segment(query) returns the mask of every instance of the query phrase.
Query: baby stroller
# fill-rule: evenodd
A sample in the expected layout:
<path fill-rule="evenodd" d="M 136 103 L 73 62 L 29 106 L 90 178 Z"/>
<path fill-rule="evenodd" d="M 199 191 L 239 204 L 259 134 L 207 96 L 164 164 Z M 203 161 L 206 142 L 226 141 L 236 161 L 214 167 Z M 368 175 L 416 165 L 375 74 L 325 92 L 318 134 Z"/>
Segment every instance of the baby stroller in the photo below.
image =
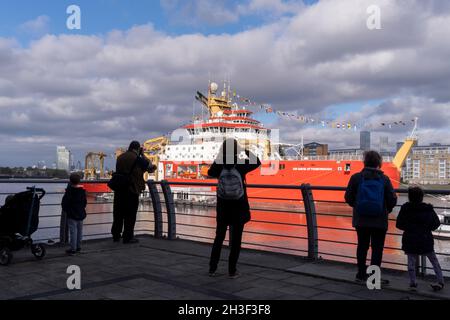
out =
<path fill-rule="evenodd" d="M 38 259 L 42 259 L 46 253 L 45 247 L 41 244 L 34 244 L 31 235 L 38 229 L 39 221 L 40 200 L 45 196 L 45 190 L 32 187 L 23 192 L 10 196 L 6 200 L 4 206 L 0 208 L 0 265 L 9 265 L 13 257 L 12 251 L 17 251 L 23 248 L 27 247 L 31 249 L 31 253 Z"/>

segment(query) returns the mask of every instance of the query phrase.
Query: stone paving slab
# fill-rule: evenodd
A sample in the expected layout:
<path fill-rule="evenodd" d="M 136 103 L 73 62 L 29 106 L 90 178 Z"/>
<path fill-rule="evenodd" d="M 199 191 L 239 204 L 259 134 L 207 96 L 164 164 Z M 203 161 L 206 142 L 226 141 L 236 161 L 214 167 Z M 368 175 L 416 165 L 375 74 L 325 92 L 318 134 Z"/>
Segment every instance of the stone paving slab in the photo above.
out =
<path fill-rule="evenodd" d="M 320 278 L 325 279 L 339 280 L 349 284 L 353 284 L 352 288 L 360 287 L 365 285 L 358 285 L 354 284 L 355 271 L 355 267 L 351 265 L 322 261 L 311 263 L 303 264 L 293 268 L 287 269 L 287 271 L 304 275 L 309 275 Z M 409 286 L 409 279 L 406 272 L 383 270 L 382 273 L 382 278 L 389 280 L 390 284 L 386 288 L 392 291 L 396 291 L 402 293 L 410 293 L 408 286 Z M 427 279 L 418 279 L 418 288 L 416 295 L 434 299 L 450 299 L 450 289 L 447 285 L 441 292 L 433 292 L 429 284 L 434 281 L 433 277 L 427 277 Z M 327 288 L 331 284 L 325 284 L 323 288 Z M 344 290 L 345 286 L 341 287 L 340 291 Z M 378 296 L 378 293 L 373 293 L 373 296 Z"/>
<path fill-rule="evenodd" d="M 354 266 L 326 262 L 314 263 L 300 257 L 249 250 L 243 250 L 238 268 L 243 275 L 237 279 L 229 279 L 226 271 L 228 250 L 224 248 L 219 269 L 219 276 L 211 278 L 207 273 L 211 245 L 181 240 L 171 241 L 142 236 L 138 245 L 126 245 L 114 243 L 110 239 L 90 241 L 84 245 L 82 254 L 70 257 L 66 256 L 62 247 L 54 246 L 48 248 L 49 255 L 41 261 L 37 261 L 25 253 L 16 255 L 17 259 L 9 266 L 0 268 L 0 299 L 73 300 L 200 300 L 222 300 L 287 299 L 291 300 L 312 299 L 352 299 L 410 299 L 449 298 L 446 291 L 441 295 L 434 295 L 428 292 L 412 293 L 399 289 L 407 280 L 406 272 L 393 278 L 393 287 L 377 291 L 369 291 L 365 286 L 354 284 L 351 280 L 354 275 Z M 69 291 L 66 286 L 67 275 L 66 270 L 69 265 L 78 265 L 81 269 L 82 291 Z"/>

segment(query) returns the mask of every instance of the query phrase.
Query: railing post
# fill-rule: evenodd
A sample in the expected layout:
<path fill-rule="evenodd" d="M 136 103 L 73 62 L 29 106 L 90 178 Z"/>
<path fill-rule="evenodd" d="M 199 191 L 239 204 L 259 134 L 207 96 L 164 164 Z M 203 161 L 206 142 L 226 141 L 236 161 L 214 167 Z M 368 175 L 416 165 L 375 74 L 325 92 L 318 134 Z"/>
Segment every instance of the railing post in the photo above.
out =
<path fill-rule="evenodd" d="M 153 180 L 148 180 L 147 184 L 148 186 L 151 199 L 154 213 L 154 237 L 157 238 L 162 238 L 163 232 L 163 225 L 162 212 L 161 201 L 157 186 Z"/>
<path fill-rule="evenodd" d="M 61 210 L 60 227 L 60 231 L 59 240 L 61 244 L 67 244 L 69 239 L 68 238 L 68 230 L 67 217 L 67 213 L 63 210 Z"/>
<path fill-rule="evenodd" d="M 174 197 L 169 184 L 167 180 L 163 180 L 162 182 L 161 180 L 161 185 L 165 200 L 167 212 L 168 220 L 168 239 L 172 240 L 176 239 L 176 215 L 174 201 Z"/>
<path fill-rule="evenodd" d="M 318 238 L 317 221 L 316 210 L 315 206 L 312 192 L 310 184 L 303 184 L 301 187 L 302 194 L 306 216 L 307 223 L 308 241 L 308 258 L 315 260 L 319 259 L 318 248 Z"/>

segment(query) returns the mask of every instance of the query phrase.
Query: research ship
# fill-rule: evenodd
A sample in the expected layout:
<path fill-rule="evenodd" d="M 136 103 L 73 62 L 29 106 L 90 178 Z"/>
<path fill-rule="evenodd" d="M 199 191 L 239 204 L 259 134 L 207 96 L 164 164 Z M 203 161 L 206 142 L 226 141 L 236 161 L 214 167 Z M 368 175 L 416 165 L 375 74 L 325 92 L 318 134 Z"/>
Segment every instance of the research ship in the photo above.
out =
<path fill-rule="evenodd" d="M 248 174 L 246 178 L 247 184 L 286 185 L 298 186 L 303 185 L 342 187 L 347 186 L 350 177 L 363 169 L 362 155 L 346 156 L 305 156 L 300 152 L 294 156 L 286 156 L 280 149 L 286 145 L 277 140 L 277 134 L 252 117 L 253 112 L 239 105 L 226 82 L 222 91 L 217 83 L 210 82 L 207 95 L 197 92 L 196 98 L 206 111 L 207 117 L 198 117 L 188 124 L 174 131 L 170 137 L 160 137 L 151 139 L 144 143 L 145 154 L 158 168 L 154 176 L 146 175 L 145 179 L 163 180 L 186 183 L 201 182 L 213 183 L 217 181 L 208 177 L 207 172 L 218 153 L 224 140 L 230 138 L 236 139 L 241 146 L 251 151 L 261 159 L 262 163 L 260 168 Z M 401 168 L 417 138 L 414 129 L 412 134 L 407 138 L 395 157 L 384 159 L 382 170 L 391 180 L 395 188 L 399 187 Z M 249 200 L 273 202 L 298 201 L 301 192 L 285 189 L 248 188 Z M 200 189 L 203 194 L 214 193 L 214 187 L 186 186 L 173 186 L 178 201 L 185 199 Z M 343 192 L 314 190 L 314 199 L 324 201 L 343 201 Z"/>
<path fill-rule="evenodd" d="M 196 119 L 191 123 L 175 131 L 170 139 L 162 137 L 155 140 L 150 140 L 146 143 L 148 154 L 158 165 L 157 180 L 166 180 L 170 182 L 217 182 L 208 178 L 207 171 L 219 152 L 224 139 L 233 138 L 237 140 L 241 146 L 250 150 L 262 160 L 262 167 L 248 174 L 246 180 L 248 184 L 295 185 L 309 184 L 315 186 L 332 186 L 340 187 L 347 186 L 350 177 L 363 169 L 362 156 L 305 156 L 300 152 L 294 156 L 286 156 L 281 150 L 284 144 L 276 139 L 279 135 L 274 133 L 252 117 L 253 112 L 235 102 L 234 95 L 225 82 L 221 93 L 217 83 L 213 82 L 209 84 L 207 97 L 198 91 L 196 98 L 206 110 L 207 115 L 205 119 Z M 396 188 L 400 186 L 400 178 L 401 168 L 416 140 L 414 129 L 412 134 L 407 138 L 395 157 L 384 159 L 382 170 L 389 177 Z M 250 199 L 273 202 L 290 200 L 294 198 L 298 199 L 300 195 L 288 189 L 273 189 L 249 188 L 248 192 Z M 315 200 L 332 201 L 343 201 L 343 193 L 334 191 L 314 191 Z M 181 187 L 174 188 L 179 191 Z M 179 193 L 182 198 L 184 193 Z M 191 191 L 196 189 L 189 187 Z M 205 192 L 209 190 L 202 188 Z"/>

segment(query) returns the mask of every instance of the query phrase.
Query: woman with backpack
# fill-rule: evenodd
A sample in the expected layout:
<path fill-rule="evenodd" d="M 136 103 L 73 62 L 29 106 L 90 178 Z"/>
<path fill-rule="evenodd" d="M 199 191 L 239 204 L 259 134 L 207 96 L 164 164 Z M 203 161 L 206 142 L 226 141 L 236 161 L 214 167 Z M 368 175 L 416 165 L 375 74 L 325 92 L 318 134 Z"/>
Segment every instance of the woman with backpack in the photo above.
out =
<path fill-rule="evenodd" d="M 218 178 L 217 197 L 216 235 L 212 250 L 210 261 L 209 276 L 217 276 L 216 272 L 221 253 L 221 249 L 224 241 L 228 226 L 230 226 L 230 251 L 228 272 L 231 279 L 240 277 L 236 267 L 240 252 L 241 247 L 242 235 L 245 224 L 251 220 L 250 209 L 245 183 L 245 178 L 246 174 L 258 168 L 261 164 L 259 158 L 247 150 L 243 150 L 235 139 L 226 139 L 223 144 L 216 159 L 208 171 L 208 175 L 214 178 Z M 242 152 L 245 152 L 247 159 L 238 159 Z"/>
<path fill-rule="evenodd" d="M 358 272 L 355 280 L 358 282 L 366 282 L 368 277 L 366 267 L 367 254 L 370 246 L 372 248 L 371 265 L 381 267 L 386 234 L 388 229 L 388 215 L 391 213 L 397 202 L 397 198 L 390 180 L 381 170 L 382 164 L 382 157 L 377 151 L 367 151 L 364 156 L 364 169 L 351 177 L 345 195 L 345 200 L 353 209 L 353 218 L 352 223 L 357 233 L 357 256 Z M 382 280 L 381 284 L 388 284 L 388 280 Z"/>

